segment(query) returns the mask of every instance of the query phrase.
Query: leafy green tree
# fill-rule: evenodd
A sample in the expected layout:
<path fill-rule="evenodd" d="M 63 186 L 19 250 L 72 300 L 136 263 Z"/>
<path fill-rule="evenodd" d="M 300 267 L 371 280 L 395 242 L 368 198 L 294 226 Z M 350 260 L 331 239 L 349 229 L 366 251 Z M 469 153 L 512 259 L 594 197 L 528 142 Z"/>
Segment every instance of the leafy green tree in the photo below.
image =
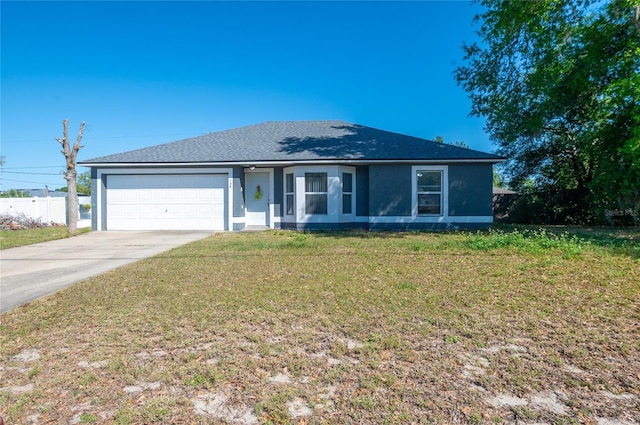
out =
<path fill-rule="evenodd" d="M 493 170 L 493 186 L 495 187 L 502 188 L 506 188 L 507 184 L 506 186 L 505 178 L 502 172 L 494 165 Z"/>
<path fill-rule="evenodd" d="M 21 198 L 30 197 L 30 193 L 27 192 L 14 189 L 10 189 L 0 193 L 0 198 Z"/>
<path fill-rule="evenodd" d="M 475 18 L 481 23 L 479 32 L 482 42 L 465 45 L 465 64 L 454 71 L 458 82 L 468 93 L 472 102 L 472 115 L 486 117 L 486 129 L 498 147 L 498 154 L 508 158 L 506 166 L 514 188 L 533 181 L 536 188 L 554 195 L 540 197 L 540 202 L 549 202 L 556 212 L 555 221 L 584 221 L 598 217 L 605 207 L 640 207 L 640 16 L 640 6 L 629 0 L 615 0 L 611 2 L 583 1 L 578 0 L 517 2 L 502 0 L 481 0 L 486 11 Z"/>
<path fill-rule="evenodd" d="M 436 135 L 434 141 L 437 143 L 444 144 L 448 144 L 459 147 L 470 149 L 469 145 L 468 145 L 463 141 L 459 141 L 451 143 L 447 143 L 445 142 L 443 137 L 439 135 Z"/>
<path fill-rule="evenodd" d="M 91 179 L 89 171 L 77 174 L 77 181 L 76 185 L 77 189 L 77 193 L 80 195 L 84 195 L 91 196 Z M 56 191 L 68 192 L 67 186 L 56 189 Z"/>

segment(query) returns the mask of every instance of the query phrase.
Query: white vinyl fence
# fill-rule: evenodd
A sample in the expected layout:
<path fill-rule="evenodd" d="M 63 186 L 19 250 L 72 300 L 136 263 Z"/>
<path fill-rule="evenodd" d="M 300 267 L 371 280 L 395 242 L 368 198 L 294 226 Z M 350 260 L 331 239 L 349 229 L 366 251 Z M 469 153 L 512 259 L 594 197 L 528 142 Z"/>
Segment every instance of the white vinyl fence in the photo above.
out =
<path fill-rule="evenodd" d="M 27 198 L 0 198 L 0 214 L 7 214 L 16 215 L 23 214 L 34 219 L 38 219 L 45 223 L 67 224 L 66 213 L 66 206 L 67 198 L 61 197 L 31 197 Z M 88 196 L 79 196 L 78 224 L 78 228 L 91 227 L 91 210 L 86 210 L 83 206 L 91 203 L 91 198 Z"/>

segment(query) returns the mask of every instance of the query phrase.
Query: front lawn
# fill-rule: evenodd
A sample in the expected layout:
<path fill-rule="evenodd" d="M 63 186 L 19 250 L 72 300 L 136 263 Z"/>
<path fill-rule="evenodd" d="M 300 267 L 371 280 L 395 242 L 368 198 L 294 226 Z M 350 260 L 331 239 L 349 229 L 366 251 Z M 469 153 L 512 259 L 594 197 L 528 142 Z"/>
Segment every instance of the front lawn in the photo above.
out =
<path fill-rule="evenodd" d="M 636 233 L 617 241 L 618 236 L 588 239 L 543 231 L 472 233 L 305 233 L 270 231 L 262 233 L 221 233 L 78 284 L 63 291 L 0 316 L 0 414 L 6 423 L 241 423 L 589 423 L 628 424 L 640 422 L 640 264 Z"/>

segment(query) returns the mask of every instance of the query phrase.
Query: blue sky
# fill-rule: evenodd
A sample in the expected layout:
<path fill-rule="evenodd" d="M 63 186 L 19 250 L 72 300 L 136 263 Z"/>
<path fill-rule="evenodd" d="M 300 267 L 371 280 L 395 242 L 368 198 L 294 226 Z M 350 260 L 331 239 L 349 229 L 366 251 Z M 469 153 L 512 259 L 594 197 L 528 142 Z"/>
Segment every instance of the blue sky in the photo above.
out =
<path fill-rule="evenodd" d="M 447 142 L 463 141 L 476 150 L 493 151 L 480 119 L 469 117 L 470 102 L 453 77 L 453 70 L 462 63 L 462 42 L 475 40 L 473 17 L 481 7 L 464 1 L 386 2 L 241 2 L 20 2 L 0 1 L 1 39 L 0 144 L 5 163 L 0 188 L 57 188 L 67 185 L 63 178 L 64 160 L 55 138 L 62 135 L 62 118 L 70 118 L 70 132 L 74 138 L 82 119 L 87 126 L 78 160 L 87 159 L 271 120 L 336 119 L 430 139 L 441 134 Z"/>

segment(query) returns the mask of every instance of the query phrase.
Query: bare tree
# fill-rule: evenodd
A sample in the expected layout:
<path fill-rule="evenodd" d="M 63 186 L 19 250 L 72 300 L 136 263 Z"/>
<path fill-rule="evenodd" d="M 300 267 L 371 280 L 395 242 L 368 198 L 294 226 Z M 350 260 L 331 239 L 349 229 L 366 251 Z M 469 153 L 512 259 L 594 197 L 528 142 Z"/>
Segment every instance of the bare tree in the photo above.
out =
<path fill-rule="evenodd" d="M 80 144 L 85 128 L 85 121 L 81 123 L 75 143 L 70 147 L 68 136 L 68 119 L 63 119 L 63 139 L 55 138 L 62 146 L 62 154 L 65 156 L 67 169 L 64 175 L 67 182 L 68 194 L 67 210 L 68 220 L 68 229 L 71 234 L 77 230 L 78 212 L 79 209 L 77 193 L 76 180 L 77 175 L 76 164 L 77 153 L 82 146 Z"/>

